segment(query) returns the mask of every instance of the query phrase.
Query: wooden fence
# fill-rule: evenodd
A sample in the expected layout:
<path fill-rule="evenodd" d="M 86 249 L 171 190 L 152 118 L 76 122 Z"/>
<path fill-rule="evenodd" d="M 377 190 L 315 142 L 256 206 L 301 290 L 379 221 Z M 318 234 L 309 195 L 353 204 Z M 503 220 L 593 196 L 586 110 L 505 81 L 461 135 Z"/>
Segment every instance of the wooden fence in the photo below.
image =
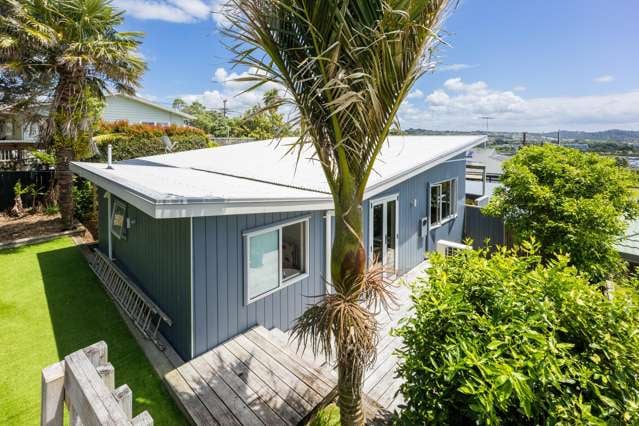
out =
<path fill-rule="evenodd" d="M 512 237 L 506 229 L 502 219 L 484 215 L 481 210 L 481 207 L 470 205 L 465 205 L 464 220 L 464 238 L 469 238 L 473 240 L 473 248 L 479 248 L 487 246 L 504 245 L 512 245 Z"/>
<path fill-rule="evenodd" d="M 114 368 L 108 361 L 108 352 L 106 343 L 102 341 L 66 356 L 64 360 L 42 369 L 41 425 L 60 426 L 64 424 L 64 405 L 68 407 L 70 425 L 153 425 L 153 420 L 147 410 L 132 419 L 132 392 L 126 384 L 114 389 Z"/>

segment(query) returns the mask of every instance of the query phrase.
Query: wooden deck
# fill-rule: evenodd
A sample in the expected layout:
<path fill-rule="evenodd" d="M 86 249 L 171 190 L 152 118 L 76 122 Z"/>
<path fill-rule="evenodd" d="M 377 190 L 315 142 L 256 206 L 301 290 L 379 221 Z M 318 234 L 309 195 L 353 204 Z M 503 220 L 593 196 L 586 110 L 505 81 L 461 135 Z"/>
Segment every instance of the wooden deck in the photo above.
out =
<path fill-rule="evenodd" d="M 288 334 L 277 329 L 270 330 L 257 326 L 164 375 L 165 379 L 177 399 L 194 424 L 247 425 L 261 425 L 298 424 L 307 419 L 318 404 L 335 397 L 336 373 L 333 366 L 328 363 L 325 358 L 316 358 L 309 350 L 297 352 L 297 344 Z M 381 328 L 376 362 L 366 373 L 364 390 L 367 395 L 367 418 L 375 424 L 384 423 L 403 400 L 398 391 L 402 381 L 396 377 L 397 358 L 393 353 L 401 344 L 401 339 L 390 335 L 390 330 L 397 326 L 399 320 L 408 314 L 411 307 L 408 288 L 401 283 L 411 281 L 427 267 L 424 262 L 395 283 L 396 308 L 389 313 L 379 312 L 377 317 Z"/>
<path fill-rule="evenodd" d="M 333 392 L 336 382 L 329 370 L 307 362 L 293 352 L 287 345 L 280 343 L 264 328 L 259 325 L 169 372 L 165 377 L 182 406 L 195 424 L 210 425 L 296 425 L 309 415 L 315 407 Z"/>
<path fill-rule="evenodd" d="M 398 360 L 394 353 L 402 344 L 401 338 L 390 335 L 390 331 L 397 326 L 400 319 L 408 315 L 412 305 L 410 298 L 410 290 L 405 284 L 411 282 L 427 268 L 427 262 L 423 262 L 394 282 L 394 292 L 396 299 L 396 307 L 389 312 L 381 311 L 376 314 L 380 327 L 380 338 L 377 349 L 377 355 L 375 364 L 367 370 L 365 378 L 364 391 L 371 400 L 376 402 L 390 414 L 403 402 L 402 395 L 398 392 L 402 380 L 396 376 L 396 369 Z M 325 359 L 317 360 L 308 349 L 299 355 L 308 362 L 313 362 L 317 365 L 326 368 L 335 368 L 327 363 Z M 297 347 L 295 343 L 291 343 L 292 347 Z M 277 330 L 273 330 L 274 334 L 277 336 Z M 288 338 L 289 334 L 281 333 Z M 332 376 L 336 377 L 333 369 Z"/>

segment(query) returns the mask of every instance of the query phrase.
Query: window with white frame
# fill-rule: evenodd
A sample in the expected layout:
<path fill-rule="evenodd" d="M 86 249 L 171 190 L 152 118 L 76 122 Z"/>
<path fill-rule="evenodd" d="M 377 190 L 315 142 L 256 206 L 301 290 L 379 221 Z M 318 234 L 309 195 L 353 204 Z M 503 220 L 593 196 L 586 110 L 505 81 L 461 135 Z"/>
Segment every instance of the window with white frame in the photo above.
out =
<path fill-rule="evenodd" d="M 305 278 L 308 274 L 309 218 L 304 218 L 245 233 L 245 303 L 247 304 L 266 296 L 299 280 Z"/>
<path fill-rule="evenodd" d="M 456 198 L 457 188 L 457 179 L 451 179 L 431 185 L 430 190 L 430 222 L 431 226 L 438 226 L 455 217 L 457 213 L 457 202 Z"/>

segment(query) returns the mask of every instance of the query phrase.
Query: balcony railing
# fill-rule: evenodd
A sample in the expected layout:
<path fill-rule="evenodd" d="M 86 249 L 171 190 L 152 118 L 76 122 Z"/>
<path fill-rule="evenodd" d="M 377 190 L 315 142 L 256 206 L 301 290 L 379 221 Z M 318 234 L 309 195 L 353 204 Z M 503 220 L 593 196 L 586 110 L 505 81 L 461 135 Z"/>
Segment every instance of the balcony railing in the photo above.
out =
<path fill-rule="evenodd" d="M 36 141 L 22 140 L 0 140 L 0 169 L 22 170 L 30 168 L 36 161 L 36 159 L 33 154 L 33 151 L 41 151 L 42 149 L 40 145 Z"/>

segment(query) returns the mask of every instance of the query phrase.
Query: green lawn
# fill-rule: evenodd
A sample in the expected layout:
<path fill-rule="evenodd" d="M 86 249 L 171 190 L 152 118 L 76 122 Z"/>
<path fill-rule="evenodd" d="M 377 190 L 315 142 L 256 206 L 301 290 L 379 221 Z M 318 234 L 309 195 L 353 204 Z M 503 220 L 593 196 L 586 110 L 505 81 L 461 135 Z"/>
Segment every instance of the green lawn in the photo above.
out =
<path fill-rule="evenodd" d="M 107 341 L 109 360 L 114 365 L 116 386 L 126 383 L 132 389 L 134 400 L 134 415 L 147 409 L 157 424 L 186 424 L 184 419 L 106 294 L 80 252 L 68 237 L 49 242 L 0 252 L 0 425 L 38 424 L 40 408 L 40 371 L 45 366 L 58 361 L 68 354 L 100 340 Z"/>

